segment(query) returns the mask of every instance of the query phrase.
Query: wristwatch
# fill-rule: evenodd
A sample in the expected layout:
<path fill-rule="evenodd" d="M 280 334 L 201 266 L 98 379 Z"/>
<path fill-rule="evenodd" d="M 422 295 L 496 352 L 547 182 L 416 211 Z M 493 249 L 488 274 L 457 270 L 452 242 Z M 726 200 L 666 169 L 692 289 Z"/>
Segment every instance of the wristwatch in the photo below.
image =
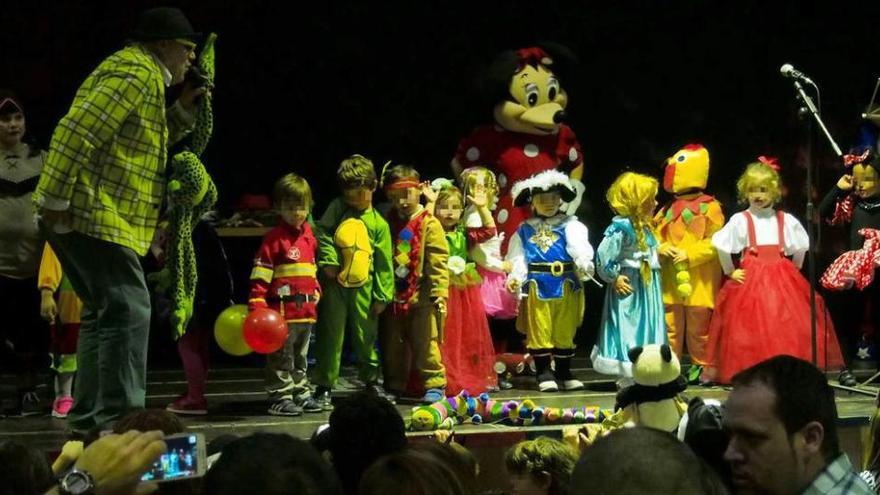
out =
<path fill-rule="evenodd" d="M 61 478 L 60 485 L 61 493 L 67 495 L 82 495 L 94 493 L 94 480 L 88 472 L 74 468 L 68 472 Z"/>

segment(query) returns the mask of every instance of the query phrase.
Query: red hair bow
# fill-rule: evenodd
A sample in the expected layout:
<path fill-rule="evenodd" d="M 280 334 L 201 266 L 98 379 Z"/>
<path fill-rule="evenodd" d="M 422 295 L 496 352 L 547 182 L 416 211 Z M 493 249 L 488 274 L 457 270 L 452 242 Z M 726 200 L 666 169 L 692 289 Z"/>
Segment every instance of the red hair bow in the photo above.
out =
<path fill-rule="evenodd" d="M 763 155 L 758 157 L 758 161 L 774 170 L 775 172 L 779 173 L 781 169 L 781 166 L 778 161 L 778 157 L 768 157 Z"/>
<path fill-rule="evenodd" d="M 863 163 L 869 156 L 872 150 L 866 149 L 860 154 L 847 154 L 843 156 L 844 166 L 848 168 L 856 164 Z"/>
<path fill-rule="evenodd" d="M 521 67 L 527 64 L 532 66 L 543 65 L 549 65 L 553 63 L 552 59 L 541 47 L 531 47 L 527 48 L 524 48 L 517 50 L 517 54 Z"/>

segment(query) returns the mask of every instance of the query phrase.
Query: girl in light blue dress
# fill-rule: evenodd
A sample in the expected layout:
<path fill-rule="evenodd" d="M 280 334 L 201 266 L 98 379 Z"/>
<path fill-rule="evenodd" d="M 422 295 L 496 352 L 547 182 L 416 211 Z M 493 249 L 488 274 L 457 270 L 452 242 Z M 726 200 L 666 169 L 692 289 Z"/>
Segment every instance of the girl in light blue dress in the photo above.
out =
<path fill-rule="evenodd" d="M 597 251 L 596 269 L 599 276 L 609 284 L 606 290 L 599 338 L 591 354 L 593 369 L 604 374 L 632 377 L 631 366 L 627 353 L 632 347 L 667 343 L 660 277 L 660 267 L 657 250 L 658 245 L 651 229 L 653 212 L 656 206 L 658 181 L 651 177 L 627 171 L 618 177 L 606 193 L 607 201 L 616 214 L 606 231 Z"/>

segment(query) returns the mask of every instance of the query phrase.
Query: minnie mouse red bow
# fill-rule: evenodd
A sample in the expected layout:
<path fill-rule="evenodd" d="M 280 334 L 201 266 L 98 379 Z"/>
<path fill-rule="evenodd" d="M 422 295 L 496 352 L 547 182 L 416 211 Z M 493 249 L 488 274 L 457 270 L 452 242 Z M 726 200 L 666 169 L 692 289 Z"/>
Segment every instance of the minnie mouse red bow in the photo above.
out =
<path fill-rule="evenodd" d="M 535 66 L 540 65 L 549 65 L 553 63 L 552 59 L 541 47 L 530 47 L 528 48 L 524 48 L 517 50 L 517 54 L 521 67 L 527 64 Z"/>

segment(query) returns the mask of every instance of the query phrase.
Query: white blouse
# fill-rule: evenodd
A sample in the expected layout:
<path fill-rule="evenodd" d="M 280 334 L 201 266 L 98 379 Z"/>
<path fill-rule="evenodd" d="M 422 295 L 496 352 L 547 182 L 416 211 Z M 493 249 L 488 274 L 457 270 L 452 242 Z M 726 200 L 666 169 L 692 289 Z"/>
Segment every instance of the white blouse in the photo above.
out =
<path fill-rule="evenodd" d="M 712 236 L 712 244 L 717 250 L 724 273 L 729 275 L 735 269 L 731 255 L 741 252 L 748 247 L 748 225 L 744 212 L 738 212 L 731 217 L 725 226 Z M 783 232 L 785 245 L 784 252 L 786 256 L 793 256 L 792 261 L 799 269 L 802 265 L 804 257 L 809 247 L 809 239 L 806 231 L 800 222 L 792 215 L 784 212 L 784 221 Z M 755 231 L 756 245 L 778 245 L 778 225 L 776 217 L 776 210 L 771 207 L 761 209 L 750 207 L 747 211 L 752 215 Z"/>

